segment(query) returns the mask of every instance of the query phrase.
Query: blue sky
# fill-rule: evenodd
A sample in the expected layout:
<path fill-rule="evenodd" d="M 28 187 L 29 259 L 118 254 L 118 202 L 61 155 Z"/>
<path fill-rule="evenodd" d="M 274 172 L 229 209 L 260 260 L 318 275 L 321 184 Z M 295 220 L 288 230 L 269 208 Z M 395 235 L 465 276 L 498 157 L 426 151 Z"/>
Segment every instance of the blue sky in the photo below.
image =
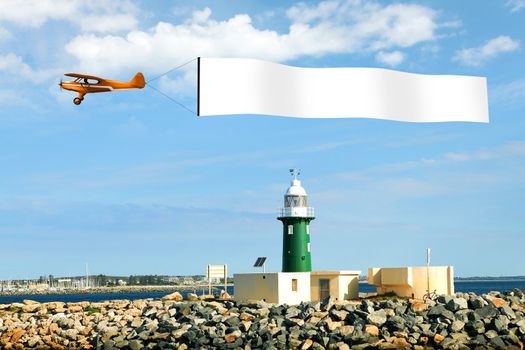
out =
<path fill-rule="evenodd" d="M 522 255 L 525 244 L 525 53 L 525 1 L 376 1 L 340 0 L 320 2 L 268 1 L 142 1 L 0 0 L 0 279 L 82 274 L 87 261 L 93 274 L 204 274 L 206 264 L 228 263 L 230 272 L 248 272 L 257 256 L 268 256 L 267 270 L 281 269 L 281 225 L 275 217 L 289 182 L 288 168 L 302 168 L 301 178 L 318 216 L 311 226 L 313 269 L 356 269 L 365 272 L 368 267 L 424 264 L 427 246 L 433 248 L 433 264 L 454 264 L 457 276 L 486 275 L 525 275 Z M 197 56 L 224 57 L 252 57 L 305 67 L 359 66 L 389 68 L 418 73 L 475 75 L 488 77 L 491 122 L 487 124 L 457 123 L 416 124 L 364 119 L 318 120 L 257 116 L 231 116 L 198 118 L 150 89 L 87 96 L 80 108 L 72 104 L 73 93 L 58 90 L 57 84 L 64 72 L 75 71 L 126 80 L 139 70 L 150 78 Z M 157 81 L 156 86 L 195 109 L 195 67 L 194 63 Z"/>

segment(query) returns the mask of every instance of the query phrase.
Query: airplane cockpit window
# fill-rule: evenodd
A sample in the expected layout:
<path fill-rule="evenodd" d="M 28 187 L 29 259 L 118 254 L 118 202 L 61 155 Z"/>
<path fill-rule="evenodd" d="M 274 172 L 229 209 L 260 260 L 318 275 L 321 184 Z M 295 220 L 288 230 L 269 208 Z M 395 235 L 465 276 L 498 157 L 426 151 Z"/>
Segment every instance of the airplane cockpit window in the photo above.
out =
<path fill-rule="evenodd" d="M 79 77 L 75 79 L 74 82 L 82 84 L 90 84 L 94 85 L 99 84 L 99 80 L 86 78 L 80 77 Z"/>

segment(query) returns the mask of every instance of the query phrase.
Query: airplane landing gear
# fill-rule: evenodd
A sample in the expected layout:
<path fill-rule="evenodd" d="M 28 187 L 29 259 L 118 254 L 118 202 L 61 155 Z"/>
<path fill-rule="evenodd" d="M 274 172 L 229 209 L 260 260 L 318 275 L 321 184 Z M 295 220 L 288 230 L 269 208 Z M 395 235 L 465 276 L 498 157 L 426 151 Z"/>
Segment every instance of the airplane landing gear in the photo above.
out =
<path fill-rule="evenodd" d="M 80 98 L 76 97 L 73 101 L 75 105 L 80 105 L 83 99 L 84 98 Z"/>

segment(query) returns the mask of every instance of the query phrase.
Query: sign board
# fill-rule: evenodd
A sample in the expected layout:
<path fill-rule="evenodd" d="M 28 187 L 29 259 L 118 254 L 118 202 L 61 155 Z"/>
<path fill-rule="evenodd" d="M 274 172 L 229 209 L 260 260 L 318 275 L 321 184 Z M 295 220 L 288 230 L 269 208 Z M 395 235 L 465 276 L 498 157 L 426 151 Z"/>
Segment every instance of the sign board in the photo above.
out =
<path fill-rule="evenodd" d="M 225 264 L 223 265 L 207 265 L 207 269 L 206 274 L 208 280 L 209 290 L 209 294 L 212 294 L 211 284 L 211 280 L 215 278 L 224 279 L 224 291 L 227 291 L 227 265 Z"/>
<path fill-rule="evenodd" d="M 227 265 L 207 265 L 207 274 L 206 274 L 208 279 L 217 278 L 227 278 Z"/>

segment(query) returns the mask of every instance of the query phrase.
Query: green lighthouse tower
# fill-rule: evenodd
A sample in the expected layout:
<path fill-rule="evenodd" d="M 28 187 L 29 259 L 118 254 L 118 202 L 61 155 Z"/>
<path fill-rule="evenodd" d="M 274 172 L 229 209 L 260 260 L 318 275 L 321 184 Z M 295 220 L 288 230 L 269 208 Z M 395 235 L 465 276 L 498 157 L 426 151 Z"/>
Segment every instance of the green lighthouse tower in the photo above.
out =
<path fill-rule="evenodd" d="M 301 173 L 295 169 L 290 169 L 290 172 L 293 177 L 291 184 L 284 196 L 284 208 L 281 208 L 279 217 L 277 219 L 283 223 L 283 245 L 282 268 L 282 272 L 311 272 L 310 232 L 309 228 L 310 222 L 315 218 L 313 208 L 308 207 L 307 194 L 297 177 Z"/>

